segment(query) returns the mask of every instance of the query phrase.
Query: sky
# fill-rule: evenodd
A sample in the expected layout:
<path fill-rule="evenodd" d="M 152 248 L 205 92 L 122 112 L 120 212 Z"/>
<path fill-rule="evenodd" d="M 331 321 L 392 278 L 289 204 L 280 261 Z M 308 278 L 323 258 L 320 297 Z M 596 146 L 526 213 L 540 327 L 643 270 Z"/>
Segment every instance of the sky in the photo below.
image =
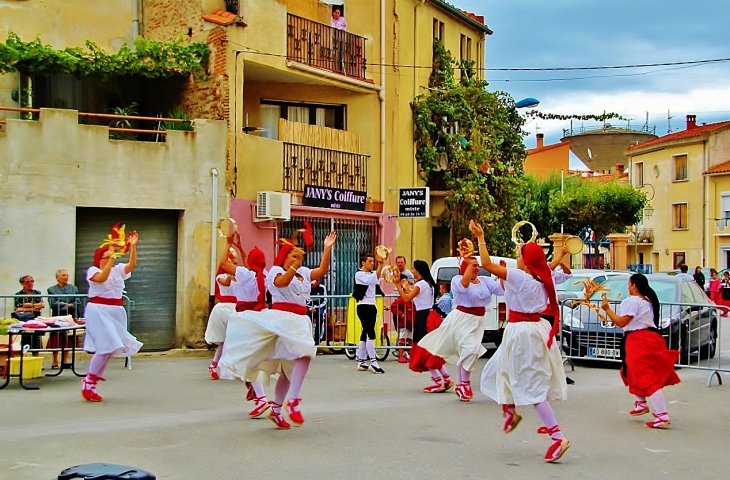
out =
<path fill-rule="evenodd" d="M 450 0 L 456 7 L 485 16 L 485 22 L 494 33 L 486 39 L 486 68 L 538 68 L 630 65 L 730 58 L 727 0 L 705 0 L 695 3 L 676 0 L 658 1 L 615 0 L 608 2 L 587 0 Z M 490 89 L 509 92 L 516 101 L 526 97 L 534 97 L 540 100 L 539 111 L 558 114 L 596 114 L 615 112 L 631 120 L 631 127 L 644 126 L 648 111 L 650 128 L 656 127 L 657 136 L 684 129 L 686 114 L 696 114 L 698 124 L 730 120 L 730 61 L 689 67 L 671 66 L 590 71 L 514 72 L 486 71 Z M 529 134 L 524 141 L 528 148 L 535 147 L 535 132 L 545 133 L 545 145 L 558 142 L 562 136 L 562 129 L 570 127 L 570 121 L 531 120 L 523 127 Z M 594 122 L 574 121 L 573 126 L 599 126 Z M 613 120 L 611 124 L 625 127 L 628 122 Z M 571 162 L 572 167 L 583 167 L 575 157 Z"/>

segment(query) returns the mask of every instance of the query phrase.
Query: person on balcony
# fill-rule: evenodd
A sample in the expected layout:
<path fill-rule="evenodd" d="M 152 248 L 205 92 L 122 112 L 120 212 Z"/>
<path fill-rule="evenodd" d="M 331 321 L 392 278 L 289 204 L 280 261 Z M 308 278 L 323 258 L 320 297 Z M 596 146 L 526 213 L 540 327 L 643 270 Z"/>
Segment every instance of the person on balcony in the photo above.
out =
<path fill-rule="evenodd" d="M 345 19 L 342 15 L 342 7 L 338 6 L 333 6 L 332 11 L 331 23 L 331 27 L 340 30 L 347 30 L 347 23 Z"/>

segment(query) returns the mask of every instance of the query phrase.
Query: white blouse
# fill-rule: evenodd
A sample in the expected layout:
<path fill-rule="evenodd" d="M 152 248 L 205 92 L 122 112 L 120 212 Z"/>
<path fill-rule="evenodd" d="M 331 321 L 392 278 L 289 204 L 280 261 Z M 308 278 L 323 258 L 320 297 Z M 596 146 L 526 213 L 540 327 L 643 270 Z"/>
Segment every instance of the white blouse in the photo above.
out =
<path fill-rule="evenodd" d="M 432 287 L 425 280 L 421 279 L 414 286 L 419 288 L 419 292 L 413 299 L 413 301 L 416 311 L 426 310 L 431 309 L 434 303 L 434 291 Z"/>
<path fill-rule="evenodd" d="M 305 267 L 301 267 L 297 270 L 297 274 L 303 278 L 300 280 L 295 276 L 287 287 L 280 288 L 275 286 L 274 281 L 278 275 L 286 273 L 285 269 L 279 266 L 273 266 L 270 270 L 267 276 L 266 283 L 268 289 L 272 297 L 272 303 L 290 303 L 305 306 L 310 297 L 311 289 L 311 269 Z"/>
<path fill-rule="evenodd" d="M 623 331 L 632 331 L 655 327 L 653 316 L 653 307 L 651 302 L 645 300 L 640 297 L 633 295 L 621 302 L 619 312 L 620 316 L 624 316 L 629 315 L 633 317 L 628 324 L 623 327 Z"/>
<path fill-rule="evenodd" d="M 461 282 L 463 275 L 457 275 L 452 279 L 451 286 L 451 291 L 453 295 L 453 305 L 467 307 L 485 307 L 489 305 L 492 295 L 504 295 L 504 290 L 495 280 L 490 277 L 481 276 L 477 277 L 480 282 L 476 284 L 470 283 L 468 287 L 463 287 Z"/>
<path fill-rule="evenodd" d="M 526 313 L 539 313 L 544 311 L 547 307 L 549 302 L 548 297 L 543 284 L 521 270 L 516 268 L 507 268 L 507 277 L 505 281 L 505 302 L 510 310 Z"/>
<path fill-rule="evenodd" d="M 97 267 L 93 266 L 88 269 L 86 277 L 89 284 L 88 297 L 100 297 L 114 299 L 121 299 L 124 292 L 125 284 L 124 280 L 131 278 L 131 273 L 125 273 L 126 264 L 115 264 L 112 268 L 106 281 L 102 282 L 96 282 L 91 280 L 92 275 L 102 271 Z"/>
<path fill-rule="evenodd" d="M 232 278 L 230 285 L 227 286 L 220 283 L 218 283 L 218 288 L 221 296 L 230 297 L 235 296 L 236 283 Z M 224 279 L 228 276 L 224 273 L 217 276 L 216 281 Z"/>
<path fill-rule="evenodd" d="M 236 266 L 235 275 L 236 280 L 234 290 L 234 294 L 239 302 L 257 301 L 259 293 L 255 272 L 243 266 Z M 231 284 L 233 287 L 234 283 Z"/>

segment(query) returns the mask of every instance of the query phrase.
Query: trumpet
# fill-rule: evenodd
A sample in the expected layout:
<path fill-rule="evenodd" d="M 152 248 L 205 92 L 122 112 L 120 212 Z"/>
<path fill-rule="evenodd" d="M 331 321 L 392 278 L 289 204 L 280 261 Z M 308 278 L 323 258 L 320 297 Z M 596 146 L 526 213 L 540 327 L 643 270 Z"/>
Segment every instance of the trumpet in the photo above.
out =
<path fill-rule="evenodd" d="M 518 246 L 523 243 L 527 243 L 535 242 L 538 234 L 536 227 L 532 223 L 528 221 L 521 221 L 516 223 L 512 229 L 511 234 L 511 240 Z M 529 240 L 526 242 L 520 237 L 520 228 L 525 225 L 529 225 L 532 229 L 532 234 Z"/>
<path fill-rule="evenodd" d="M 237 222 L 234 219 L 229 217 L 230 218 L 223 218 L 218 221 L 216 227 L 217 228 L 219 237 L 224 238 L 237 232 L 238 228 Z"/>
<path fill-rule="evenodd" d="M 381 274 L 382 279 L 389 283 L 394 283 L 398 280 L 400 272 L 398 270 L 396 265 L 388 264 L 383 267 Z M 389 259 L 392 248 L 389 248 L 383 245 L 377 245 L 374 250 L 374 257 L 379 262 L 385 262 Z"/>

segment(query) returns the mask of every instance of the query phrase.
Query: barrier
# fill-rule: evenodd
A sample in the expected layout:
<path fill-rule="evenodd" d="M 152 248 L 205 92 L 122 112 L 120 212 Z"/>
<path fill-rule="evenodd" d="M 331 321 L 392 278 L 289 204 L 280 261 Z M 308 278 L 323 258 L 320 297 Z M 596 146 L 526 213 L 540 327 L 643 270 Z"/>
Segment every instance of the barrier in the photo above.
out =
<path fill-rule="evenodd" d="M 707 384 L 711 387 L 713 376 L 722 384 L 720 373 L 730 373 L 730 358 L 723 357 L 721 346 L 723 320 L 729 322 L 722 315 L 728 308 L 706 303 L 661 303 L 659 316 L 660 322 L 660 332 L 665 339 L 668 348 L 680 351 L 677 367 L 710 371 Z M 561 303 L 561 323 L 558 340 L 562 348 L 564 360 L 574 366 L 573 360 L 621 363 L 620 350 L 624 333 L 622 329 L 614 325 L 607 316 L 603 319 L 599 314 L 601 301 L 590 301 L 591 308 L 586 304 L 571 306 L 576 300 L 566 300 Z M 611 309 L 620 314 L 620 301 L 611 301 Z"/>

